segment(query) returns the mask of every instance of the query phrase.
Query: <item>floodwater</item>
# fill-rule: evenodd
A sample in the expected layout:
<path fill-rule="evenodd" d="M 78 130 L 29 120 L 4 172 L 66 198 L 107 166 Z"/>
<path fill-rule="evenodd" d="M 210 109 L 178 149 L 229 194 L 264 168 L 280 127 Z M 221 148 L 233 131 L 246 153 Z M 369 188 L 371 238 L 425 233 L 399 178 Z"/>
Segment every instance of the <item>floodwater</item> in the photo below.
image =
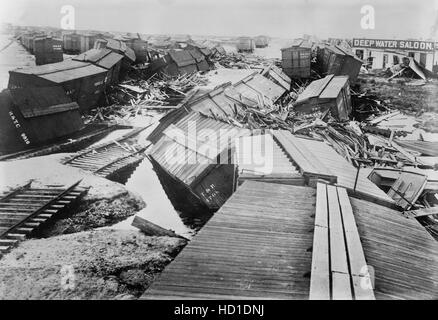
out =
<path fill-rule="evenodd" d="M 208 215 L 193 217 L 188 217 L 175 209 L 167 196 L 151 163 L 146 157 L 133 172 L 125 184 L 128 190 L 135 193 L 141 197 L 146 204 L 146 208 L 142 209 L 137 215 L 149 221 L 166 229 L 174 231 L 177 234 L 189 239 L 192 238 L 209 217 Z M 157 112 L 153 112 L 150 117 L 136 117 L 132 123 L 138 126 L 140 125 L 145 126 L 152 123 L 149 127 L 140 134 L 137 139 L 138 143 L 144 144 L 149 133 L 153 130 L 158 123 L 158 119 L 163 115 Z M 130 225 L 135 217 L 130 217 L 123 221 L 108 228 L 115 229 L 137 229 Z M 109 141 L 118 137 L 126 133 L 126 130 L 117 130 L 112 136 L 108 136 L 102 140 Z"/>

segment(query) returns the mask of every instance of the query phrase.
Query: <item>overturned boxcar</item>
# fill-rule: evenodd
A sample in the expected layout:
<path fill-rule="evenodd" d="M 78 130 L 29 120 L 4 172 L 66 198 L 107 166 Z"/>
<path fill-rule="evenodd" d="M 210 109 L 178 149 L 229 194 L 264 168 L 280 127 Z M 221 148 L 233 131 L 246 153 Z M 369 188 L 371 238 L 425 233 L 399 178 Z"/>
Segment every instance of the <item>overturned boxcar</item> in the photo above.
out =
<path fill-rule="evenodd" d="M 108 85 L 114 84 L 118 82 L 122 63 L 123 56 L 122 55 L 105 48 L 106 49 L 91 49 L 73 58 L 73 60 L 77 61 L 88 62 L 108 70 L 107 74 L 106 83 Z"/>
<path fill-rule="evenodd" d="M 317 59 L 317 64 L 319 71 L 322 75 L 327 75 L 332 74 L 336 76 L 343 75 L 348 76 L 351 83 L 355 82 L 360 71 L 363 61 L 361 60 L 352 53 L 339 46 L 333 46 L 327 45 L 322 48 L 318 48 Z"/>
<path fill-rule="evenodd" d="M 74 101 L 78 103 L 82 111 L 88 110 L 96 105 L 104 90 L 107 74 L 107 70 L 98 66 L 80 61 L 67 60 L 62 62 L 34 67 L 20 68 L 9 71 L 10 76 L 8 86 L 9 89 L 37 87 L 57 86 L 61 86 L 69 97 Z"/>
<path fill-rule="evenodd" d="M 347 120 L 352 110 L 349 82 L 348 76 L 339 76 L 329 75 L 324 78 L 314 81 L 308 85 L 304 91 L 299 95 L 294 105 L 294 109 L 298 112 L 307 113 L 311 113 L 319 111 L 323 112 L 329 109 L 334 117 L 336 117 L 341 120 Z"/>
<path fill-rule="evenodd" d="M 56 139 L 67 136 L 77 131 L 81 130 L 84 126 L 79 110 L 79 105 L 71 100 L 65 93 L 62 87 L 33 87 L 35 88 L 5 89 L 0 94 L 0 137 L 0 152 L 5 153 L 18 151 L 26 148 L 38 146 L 47 143 L 56 141 Z"/>

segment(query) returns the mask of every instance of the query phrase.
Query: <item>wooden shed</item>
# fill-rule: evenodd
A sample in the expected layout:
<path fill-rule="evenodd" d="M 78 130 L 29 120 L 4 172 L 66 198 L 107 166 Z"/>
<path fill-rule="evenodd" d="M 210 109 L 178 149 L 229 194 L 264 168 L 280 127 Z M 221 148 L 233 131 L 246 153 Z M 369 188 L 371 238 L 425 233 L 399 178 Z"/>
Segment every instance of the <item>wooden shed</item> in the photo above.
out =
<path fill-rule="evenodd" d="M 325 78 L 313 81 L 298 97 L 294 105 L 294 107 L 297 112 L 310 113 L 319 111 L 323 112 L 329 108 L 333 116 L 341 120 L 347 120 L 352 110 L 349 82 L 348 76 L 341 76 L 328 75 Z"/>
<path fill-rule="evenodd" d="M 332 74 L 336 76 L 345 75 L 349 77 L 350 83 L 354 83 L 356 80 L 361 68 L 363 61 L 361 60 L 352 53 L 339 46 L 331 46 L 327 45 L 322 48 L 318 48 L 317 61 L 318 69 L 322 75 L 327 75 Z"/>
<path fill-rule="evenodd" d="M 252 53 L 254 51 L 255 47 L 255 40 L 249 37 L 240 37 L 237 39 L 236 48 L 238 52 L 248 52 Z"/>
<path fill-rule="evenodd" d="M 298 39 L 293 42 L 291 46 L 281 49 L 282 57 L 282 68 L 285 73 L 290 77 L 296 79 L 309 78 L 311 74 L 312 45 L 307 41 L 302 39 Z"/>
<path fill-rule="evenodd" d="M 16 69 L 8 72 L 10 73 L 8 88 L 10 89 L 36 87 L 59 86 L 63 87 L 66 93 L 71 99 L 79 104 L 81 111 L 85 111 L 95 106 L 102 94 L 104 89 L 107 74 L 107 70 L 98 66 L 80 61 L 67 60 L 62 62 L 40 66 Z"/>
<path fill-rule="evenodd" d="M 0 135 L 2 138 L 0 141 L 0 150 L 3 152 L 12 152 L 54 141 L 58 138 L 66 136 L 82 129 L 84 125 L 79 111 L 79 107 L 77 103 L 72 101 L 65 93 L 62 87 L 40 87 L 36 88 L 26 88 L 7 90 L 3 90 L 0 94 Z"/>
<path fill-rule="evenodd" d="M 106 84 L 108 85 L 116 83 L 119 81 L 119 76 L 123 57 L 122 55 L 105 48 L 106 49 L 91 49 L 73 58 L 73 60 L 77 61 L 88 62 L 108 70 L 107 75 Z"/>

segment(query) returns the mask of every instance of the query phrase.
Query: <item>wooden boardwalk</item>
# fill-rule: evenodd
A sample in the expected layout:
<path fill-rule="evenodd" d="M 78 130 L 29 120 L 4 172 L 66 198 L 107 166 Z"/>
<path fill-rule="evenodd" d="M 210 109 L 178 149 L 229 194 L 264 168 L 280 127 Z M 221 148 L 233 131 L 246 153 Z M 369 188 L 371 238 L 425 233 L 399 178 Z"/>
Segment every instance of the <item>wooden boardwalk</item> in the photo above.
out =
<path fill-rule="evenodd" d="M 315 206 L 315 189 L 310 188 L 250 181 L 246 181 L 210 220 L 190 243 L 162 273 L 144 294 L 142 299 L 308 299 L 309 293 Z"/>

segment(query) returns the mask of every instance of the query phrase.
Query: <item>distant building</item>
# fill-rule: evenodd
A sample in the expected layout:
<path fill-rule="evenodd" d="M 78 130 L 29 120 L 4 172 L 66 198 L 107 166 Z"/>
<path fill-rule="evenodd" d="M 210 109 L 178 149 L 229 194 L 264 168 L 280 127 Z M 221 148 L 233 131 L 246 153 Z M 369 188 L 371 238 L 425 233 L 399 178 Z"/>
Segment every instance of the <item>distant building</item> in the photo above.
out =
<path fill-rule="evenodd" d="M 372 69 L 385 69 L 394 65 L 401 63 L 401 57 L 405 56 L 413 58 L 422 66 L 431 71 L 433 70 L 433 66 L 437 64 L 437 54 L 435 42 L 431 41 L 407 40 L 395 40 L 373 39 L 355 38 L 352 42 L 352 47 L 355 54 L 361 59 L 367 62 L 368 66 Z"/>

